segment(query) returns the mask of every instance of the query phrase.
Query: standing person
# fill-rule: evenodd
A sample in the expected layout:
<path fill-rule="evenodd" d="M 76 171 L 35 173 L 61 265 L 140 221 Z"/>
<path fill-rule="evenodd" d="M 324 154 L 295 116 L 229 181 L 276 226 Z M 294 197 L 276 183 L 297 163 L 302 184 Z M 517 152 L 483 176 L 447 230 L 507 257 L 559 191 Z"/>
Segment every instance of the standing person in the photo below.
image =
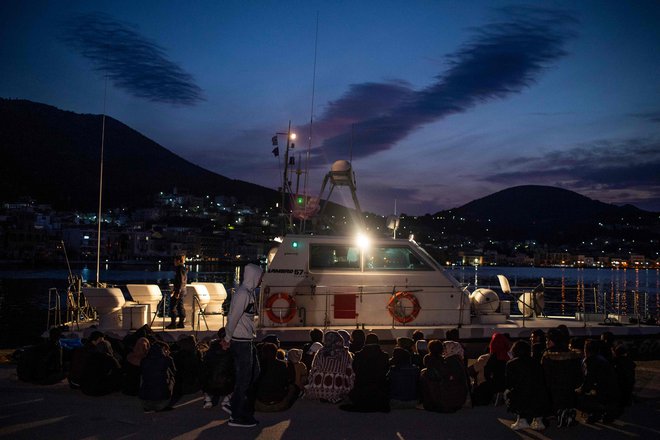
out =
<path fill-rule="evenodd" d="M 259 266 L 252 264 L 245 265 L 243 282 L 233 295 L 225 329 L 227 333 L 221 343 L 224 350 L 229 349 L 234 359 L 235 377 L 235 385 L 229 408 L 223 405 L 223 409 L 231 414 L 228 426 L 239 427 L 254 427 L 258 423 L 254 416 L 254 405 L 256 397 L 256 381 L 260 374 L 260 368 L 256 348 L 254 344 L 255 333 L 254 319 L 256 312 L 256 288 L 260 285 L 263 274 L 262 270 Z"/>
<path fill-rule="evenodd" d="M 175 274 L 170 301 L 170 311 L 171 323 L 166 327 L 169 329 L 180 328 L 184 328 L 184 323 L 186 315 L 184 305 L 184 299 L 186 291 L 187 277 L 187 271 L 185 267 L 185 255 L 179 255 L 174 258 Z M 177 316 L 179 319 L 178 325 L 176 322 Z"/>

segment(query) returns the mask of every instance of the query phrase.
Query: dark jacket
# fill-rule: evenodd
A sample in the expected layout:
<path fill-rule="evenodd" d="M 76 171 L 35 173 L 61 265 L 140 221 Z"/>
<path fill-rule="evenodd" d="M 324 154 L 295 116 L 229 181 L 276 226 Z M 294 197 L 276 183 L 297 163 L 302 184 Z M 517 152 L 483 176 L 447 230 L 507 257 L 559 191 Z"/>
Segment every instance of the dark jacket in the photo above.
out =
<path fill-rule="evenodd" d="M 467 373 L 462 359 L 458 356 L 451 356 L 446 359 L 438 356 L 427 355 L 424 359 L 426 368 L 422 370 L 420 380 L 420 387 L 422 404 L 426 410 L 441 412 L 455 412 L 463 406 L 466 400 L 468 392 L 468 388 Z"/>
<path fill-rule="evenodd" d="M 158 401 L 171 399 L 174 390 L 176 369 L 173 360 L 160 344 L 152 344 L 146 357 L 142 360 L 141 367 L 141 383 L 138 395 L 140 399 L 154 401 Z"/>
<path fill-rule="evenodd" d="M 273 404 L 283 401 L 289 392 L 290 387 L 293 386 L 293 378 L 285 361 L 278 359 L 262 359 L 261 364 L 261 372 L 256 384 L 256 396 L 259 401 L 265 404 Z"/>
<path fill-rule="evenodd" d="M 543 356 L 541 363 L 546 387 L 548 391 L 550 409 L 555 413 L 560 410 L 570 408 L 574 408 L 576 404 L 575 394 L 575 390 L 580 384 L 582 379 L 581 360 L 580 354 L 573 351 L 546 351 Z"/>
<path fill-rule="evenodd" d="M 391 366 L 387 375 L 389 381 L 390 391 L 390 398 L 400 401 L 417 401 L 419 398 L 419 380 L 420 370 L 418 366 L 410 364 L 408 365 L 393 365 Z"/>
<path fill-rule="evenodd" d="M 378 344 L 367 344 L 360 351 L 356 353 L 352 363 L 355 374 L 355 381 L 354 386 L 349 395 L 352 402 L 361 409 L 379 411 L 389 408 L 389 389 L 387 379 L 387 373 L 389 369 L 389 358 L 388 354 L 384 352 Z"/>
<path fill-rule="evenodd" d="M 592 393 L 595 394 L 596 400 L 606 408 L 614 408 L 618 406 L 619 400 L 619 388 L 615 371 L 611 364 L 601 354 L 586 357 L 583 362 L 584 379 L 582 384 L 579 388 L 580 394 L 585 395 Z"/>
<path fill-rule="evenodd" d="M 200 369 L 200 374 L 199 378 L 201 387 L 204 392 L 214 395 L 228 395 L 233 391 L 235 382 L 235 376 L 233 359 L 228 350 L 223 350 L 221 346 L 220 340 L 215 339 L 209 345 L 209 349 L 204 355 Z"/>
<path fill-rule="evenodd" d="M 529 356 L 522 356 L 510 360 L 506 365 L 505 375 L 506 389 L 506 398 L 509 411 L 526 418 L 539 417 L 544 415 L 546 411 L 547 401 L 547 393 L 543 377 L 543 373 L 541 367 L 536 360 Z"/>
<path fill-rule="evenodd" d="M 99 396 L 108 394 L 118 390 L 121 385 L 121 368 L 119 363 L 111 353 L 111 348 L 105 348 L 110 346 L 110 341 L 102 341 L 95 348 L 91 350 L 84 367 L 80 385 L 82 392 L 88 395 Z"/>
<path fill-rule="evenodd" d="M 189 394 L 200 390 L 199 376 L 199 372 L 201 364 L 201 354 L 197 348 L 195 340 L 191 335 L 182 339 L 177 342 L 176 351 L 173 351 L 172 355 L 176 368 L 176 380 L 175 395 Z"/>
<path fill-rule="evenodd" d="M 628 356 L 620 356 L 618 357 L 614 357 L 613 362 L 613 366 L 616 373 L 619 388 L 620 398 L 620 406 L 622 407 L 632 405 L 632 395 L 635 383 L 635 374 L 636 364 Z"/>

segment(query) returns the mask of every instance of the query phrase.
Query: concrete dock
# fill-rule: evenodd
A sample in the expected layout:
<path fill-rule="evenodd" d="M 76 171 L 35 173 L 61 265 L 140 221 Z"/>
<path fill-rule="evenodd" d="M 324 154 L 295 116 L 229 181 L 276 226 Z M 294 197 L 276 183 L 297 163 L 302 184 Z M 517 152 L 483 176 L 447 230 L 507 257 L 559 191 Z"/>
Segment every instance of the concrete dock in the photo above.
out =
<path fill-rule="evenodd" d="M 557 428 L 553 423 L 540 433 L 532 430 L 512 431 L 509 426 L 515 418 L 502 406 L 464 408 L 453 414 L 432 413 L 420 409 L 394 410 L 389 413 L 347 413 L 332 405 L 304 399 L 298 400 L 289 411 L 277 413 L 255 413 L 260 423 L 256 428 L 234 428 L 227 426 L 228 416 L 218 407 L 203 410 L 201 393 L 185 395 L 171 411 L 144 414 L 137 398 L 116 393 L 101 397 L 86 396 L 79 391 L 70 389 L 66 381 L 50 386 L 37 386 L 18 381 L 14 364 L 0 364 L 0 439 L 150 439 L 259 439 L 263 440 L 386 439 L 400 440 L 475 439 L 592 439 L 660 438 L 660 361 L 637 362 L 638 377 L 634 405 L 628 408 L 622 418 L 611 424 L 599 424 L 588 425 L 583 422 L 569 428 Z"/>

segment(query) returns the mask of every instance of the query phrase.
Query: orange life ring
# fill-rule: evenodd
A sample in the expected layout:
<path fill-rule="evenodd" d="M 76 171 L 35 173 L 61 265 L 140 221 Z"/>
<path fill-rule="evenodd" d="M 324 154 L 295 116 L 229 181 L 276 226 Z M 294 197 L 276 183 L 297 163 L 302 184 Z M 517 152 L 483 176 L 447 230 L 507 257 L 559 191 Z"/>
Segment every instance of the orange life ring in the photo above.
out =
<path fill-rule="evenodd" d="M 393 295 L 388 302 L 387 309 L 394 320 L 400 323 L 408 323 L 416 319 L 421 309 L 418 299 L 410 292 L 400 291 Z M 412 305 L 412 310 L 409 314 L 405 314 L 406 307 L 401 304 L 402 300 L 408 300 Z"/>
<path fill-rule="evenodd" d="M 280 292 L 272 294 L 266 301 L 265 308 L 268 318 L 275 323 L 287 323 L 296 315 L 297 307 L 294 298 L 287 293 Z M 287 302 L 288 306 L 286 314 L 282 315 L 273 311 L 273 306 L 276 301 L 281 299 Z M 277 311 L 283 309 L 283 307 L 276 307 Z"/>

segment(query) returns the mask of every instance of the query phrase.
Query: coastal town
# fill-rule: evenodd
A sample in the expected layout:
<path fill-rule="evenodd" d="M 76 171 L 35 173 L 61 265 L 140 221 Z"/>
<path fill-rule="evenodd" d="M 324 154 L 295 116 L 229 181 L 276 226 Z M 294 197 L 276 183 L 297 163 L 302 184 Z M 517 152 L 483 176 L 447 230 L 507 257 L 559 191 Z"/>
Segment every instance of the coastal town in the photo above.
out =
<path fill-rule="evenodd" d="M 102 211 L 100 257 L 104 262 L 149 263 L 169 260 L 172 255 L 187 254 L 189 261 L 211 263 L 230 263 L 262 260 L 267 253 L 274 238 L 283 235 L 290 218 L 284 215 L 276 202 L 269 208 L 246 206 L 234 197 L 216 196 L 196 196 L 175 190 L 155 194 L 153 205 L 141 208 L 113 208 Z M 450 210 L 445 217 L 399 215 L 398 237 L 414 237 L 428 252 L 444 265 L 491 266 L 528 266 L 654 268 L 660 267 L 657 243 L 637 240 L 605 234 L 559 245 L 545 243 L 532 237 L 522 240 L 499 240 L 461 231 L 455 224 L 465 222 L 465 218 L 450 218 Z M 73 261 L 92 261 L 96 259 L 98 225 L 96 212 L 62 211 L 29 198 L 6 202 L 0 204 L 0 261 L 7 263 L 49 264 L 63 262 L 65 257 Z M 327 216 L 333 233 L 350 233 L 351 211 L 340 207 Z M 365 214 L 364 222 L 368 233 L 385 236 L 394 232 L 386 227 L 387 216 Z M 604 231 L 621 229 L 621 225 L 599 223 Z"/>

